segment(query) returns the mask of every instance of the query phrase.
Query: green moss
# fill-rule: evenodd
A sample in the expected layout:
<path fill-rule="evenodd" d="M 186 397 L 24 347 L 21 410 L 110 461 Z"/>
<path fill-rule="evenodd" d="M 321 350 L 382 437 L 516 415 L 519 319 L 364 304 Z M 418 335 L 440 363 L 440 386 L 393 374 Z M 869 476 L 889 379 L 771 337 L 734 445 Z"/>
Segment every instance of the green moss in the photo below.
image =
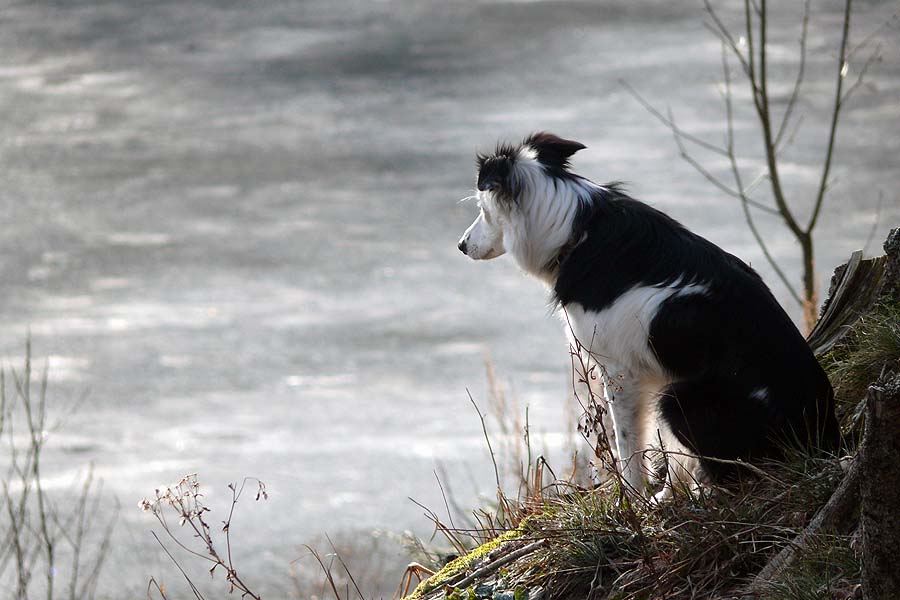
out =
<path fill-rule="evenodd" d="M 439 588 L 458 575 L 465 572 L 477 561 L 503 545 L 524 535 L 528 529 L 527 520 L 523 520 L 519 526 L 476 548 L 466 555 L 457 558 L 447 564 L 439 571 L 427 579 L 422 581 L 408 598 L 408 600 L 418 600 L 433 591 Z M 464 592 L 459 600 L 464 600 L 468 597 Z M 453 593 L 457 594 L 459 590 Z"/>

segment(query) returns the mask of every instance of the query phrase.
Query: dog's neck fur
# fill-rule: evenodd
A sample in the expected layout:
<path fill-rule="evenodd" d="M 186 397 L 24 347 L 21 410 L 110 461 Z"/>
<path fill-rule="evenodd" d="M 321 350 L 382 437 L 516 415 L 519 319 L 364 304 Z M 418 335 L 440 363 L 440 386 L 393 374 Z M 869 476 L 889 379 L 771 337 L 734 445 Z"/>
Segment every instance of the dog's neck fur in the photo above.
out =
<path fill-rule="evenodd" d="M 558 275 L 560 265 L 576 246 L 583 241 L 584 235 L 576 221 L 583 216 L 585 208 L 595 201 L 592 192 L 596 185 L 587 180 L 574 177 L 556 177 L 548 173 L 544 165 L 538 162 L 533 152 L 526 148 L 518 155 L 513 171 L 517 190 L 516 199 L 519 209 L 512 223 L 511 232 L 504 232 L 504 245 L 523 270 L 553 287 Z"/>

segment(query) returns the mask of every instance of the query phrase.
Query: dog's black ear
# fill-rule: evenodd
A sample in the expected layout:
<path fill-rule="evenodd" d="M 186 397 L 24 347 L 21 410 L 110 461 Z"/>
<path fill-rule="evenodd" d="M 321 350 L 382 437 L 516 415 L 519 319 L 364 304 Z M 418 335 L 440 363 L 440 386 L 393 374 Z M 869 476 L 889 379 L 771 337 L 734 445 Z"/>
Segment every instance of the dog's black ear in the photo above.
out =
<path fill-rule="evenodd" d="M 543 164 L 551 167 L 566 168 L 569 166 L 569 159 L 576 151 L 586 148 L 586 146 L 576 141 L 563 139 L 549 132 L 539 132 L 532 135 L 525 139 L 523 144 L 532 148 L 537 154 L 537 160 Z"/>

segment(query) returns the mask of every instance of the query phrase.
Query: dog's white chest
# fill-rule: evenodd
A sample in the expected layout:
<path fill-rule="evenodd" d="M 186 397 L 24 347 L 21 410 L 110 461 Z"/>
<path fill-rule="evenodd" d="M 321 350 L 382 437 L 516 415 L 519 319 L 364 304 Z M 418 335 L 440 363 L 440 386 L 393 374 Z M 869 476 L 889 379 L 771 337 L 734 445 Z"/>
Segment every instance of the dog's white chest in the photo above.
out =
<path fill-rule="evenodd" d="M 605 367 L 612 376 L 630 374 L 663 375 L 662 370 L 649 342 L 650 326 L 662 303 L 673 295 L 700 292 L 695 286 L 678 287 L 674 285 L 663 287 L 635 287 L 618 297 L 614 303 L 600 311 L 587 310 L 579 303 L 571 303 L 561 310 L 561 317 L 566 325 L 568 335 L 576 338 L 581 349 L 589 351 L 592 359 Z"/>

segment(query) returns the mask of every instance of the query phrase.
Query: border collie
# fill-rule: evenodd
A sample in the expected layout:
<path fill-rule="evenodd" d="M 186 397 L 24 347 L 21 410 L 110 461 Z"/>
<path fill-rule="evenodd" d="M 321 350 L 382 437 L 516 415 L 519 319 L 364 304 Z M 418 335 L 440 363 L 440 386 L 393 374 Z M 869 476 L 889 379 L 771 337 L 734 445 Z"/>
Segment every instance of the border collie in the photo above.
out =
<path fill-rule="evenodd" d="M 626 195 L 618 184 L 599 185 L 568 170 L 571 155 L 586 146 L 545 132 L 533 134 L 517 145 L 500 144 L 491 155 L 478 155 L 477 196 L 480 214 L 459 240 L 458 248 L 471 259 L 484 260 L 510 253 L 522 269 L 547 284 L 575 344 L 601 372 L 623 481 L 632 493 L 646 493 L 649 468 L 646 452 L 657 439 L 665 444 L 668 476 L 657 501 L 669 496 L 676 485 L 693 489 L 697 482 L 733 475 L 733 461 L 776 458 L 790 442 L 811 449 L 837 450 L 840 439 L 831 385 L 804 339 L 757 273 L 741 261 L 657 210 Z"/>

